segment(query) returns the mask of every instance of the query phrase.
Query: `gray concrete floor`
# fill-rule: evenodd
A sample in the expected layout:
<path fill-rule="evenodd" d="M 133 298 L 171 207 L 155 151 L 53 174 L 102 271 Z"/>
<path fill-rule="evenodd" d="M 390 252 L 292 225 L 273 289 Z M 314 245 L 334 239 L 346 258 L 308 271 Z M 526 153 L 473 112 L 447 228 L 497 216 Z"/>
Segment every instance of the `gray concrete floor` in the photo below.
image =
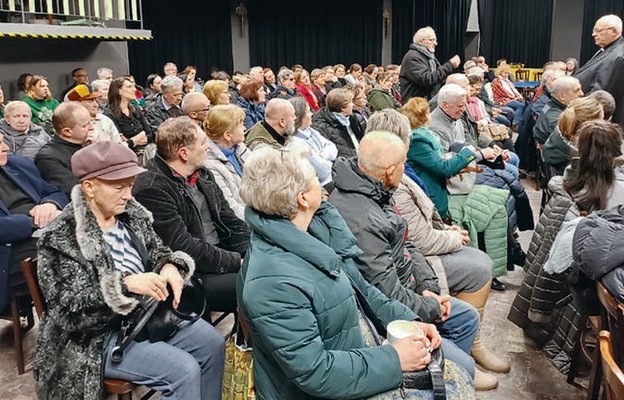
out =
<path fill-rule="evenodd" d="M 566 384 L 566 377 L 558 372 L 545 357 L 541 351 L 535 348 L 529 339 L 525 338 L 521 330 L 506 319 L 507 314 L 516 292 L 522 281 L 524 272 L 518 267 L 500 280 L 508 286 L 507 292 L 492 292 L 486 308 L 484 323 L 484 337 L 489 349 L 495 349 L 500 354 L 506 354 L 511 364 L 511 371 L 507 374 L 497 374 L 501 385 L 494 391 L 477 393 L 480 400 L 577 400 L 585 399 L 586 391 Z M 0 320 L 0 400 L 20 400 L 35 399 L 34 388 L 34 381 L 31 375 L 33 351 L 37 327 L 26 334 L 24 345 L 27 362 L 27 372 L 23 375 L 17 375 L 12 336 L 11 323 Z M 536 219 L 539 211 L 540 192 L 535 191 L 533 182 L 524 181 L 524 185 L 530 197 Z M 521 232 L 521 242 L 525 250 L 528 246 L 532 232 Z M 223 324 L 220 330 L 224 333 L 230 329 L 232 322 Z"/>

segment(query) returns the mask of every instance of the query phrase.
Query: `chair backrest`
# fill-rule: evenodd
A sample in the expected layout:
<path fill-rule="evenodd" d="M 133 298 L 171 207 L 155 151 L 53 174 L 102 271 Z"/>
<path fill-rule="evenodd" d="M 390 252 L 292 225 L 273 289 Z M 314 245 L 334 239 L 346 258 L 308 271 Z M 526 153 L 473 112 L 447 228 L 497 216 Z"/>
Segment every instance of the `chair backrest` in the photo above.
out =
<path fill-rule="evenodd" d="M 624 308 L 624 305 L 618 303 L 616 299 L 601 282 L 597 282 L 597 292 L 601 305 L 601 330 L 607 330 L 612 334 L 616 360 L 620 365 L 624 365 L 624 315 L 621 310 Z"/>
<path fill-rule="evenodd" d="M 535 72 L 535 80 L 541 83 L 541 81 L 543 76 L 543 72 Z"/>
<path fill-rule="evenodd" d="M 45 303 L 41 289 L 38 281 L 37 272 L 37 260 L 35 259 L 27 258 L 21 262 L 21 267 L 27 283 L 38 317 L 41 318 L 42 315 L 45 309 Z"/>
<path fill-rule="evenodd" d="M 601 331 L 599 335 L 600 346 L 601 362 L 603 373 L 603 378 L 605 385 L 605 390 L 608 400 L 617 400 L 624 399 L 624 373 L 616 363 L 614 359 L 610 332 L 606 331 Z"/>
<path fill-rule="evenodd" d="M 517 80 L 527 81 L 529 80 L 530 70 L 520 69 L 515 72 L 516 81 Z"/>

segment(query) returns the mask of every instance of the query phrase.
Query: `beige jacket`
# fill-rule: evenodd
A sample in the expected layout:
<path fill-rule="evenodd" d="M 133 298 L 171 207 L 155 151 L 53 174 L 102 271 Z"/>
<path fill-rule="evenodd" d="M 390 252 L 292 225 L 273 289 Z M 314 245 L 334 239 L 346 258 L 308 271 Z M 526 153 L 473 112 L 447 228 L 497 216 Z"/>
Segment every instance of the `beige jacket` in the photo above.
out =
<path fill-rule="evenodd" d="M 393 197 L 396 205 L 401 215 L 408 223 L 408 237 L 420 252 L 426 256 L 438 255 L 458 251 L 462 249 L 461 236 L 459 232 L 447 230 L 446 226 L 442 221 L 433 203 L 420 187 L 412 180 L 407 175 L 403 175 L 399 185 Z"/>

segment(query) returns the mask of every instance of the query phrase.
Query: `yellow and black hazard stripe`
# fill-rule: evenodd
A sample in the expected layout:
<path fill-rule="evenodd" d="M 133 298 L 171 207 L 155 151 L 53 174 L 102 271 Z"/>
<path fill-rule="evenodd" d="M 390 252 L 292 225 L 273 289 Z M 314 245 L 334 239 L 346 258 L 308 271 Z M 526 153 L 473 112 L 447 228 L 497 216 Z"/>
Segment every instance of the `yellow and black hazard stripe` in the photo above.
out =
<path fill-rule="evenodd" d="M 153 40 L 153 36 L 116 35 L 107 35 L 85 34 L 47 34 L 25 33 L 12 33 L 0 32 L 0 38 L 26 38 L 49 39 L 86 39 L 112 41 Z"/>

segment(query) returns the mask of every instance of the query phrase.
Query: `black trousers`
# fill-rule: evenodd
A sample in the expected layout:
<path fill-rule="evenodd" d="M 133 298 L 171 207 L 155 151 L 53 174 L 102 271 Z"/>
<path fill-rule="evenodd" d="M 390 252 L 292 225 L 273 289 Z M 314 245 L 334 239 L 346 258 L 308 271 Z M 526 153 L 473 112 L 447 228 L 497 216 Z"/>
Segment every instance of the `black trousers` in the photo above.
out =
<path fill-rule="evenodd" d="M 29 290 L 21 268 L 21 261 L 28 257 L 37 258 L 37 252 L 37 238 L 29 238 L 22 241 L 12 243 L 11 248 L 11 252 L 9 262 L 9 291 L 11 294 L 20 296 L 25 295 L 29 295 Z"/>

